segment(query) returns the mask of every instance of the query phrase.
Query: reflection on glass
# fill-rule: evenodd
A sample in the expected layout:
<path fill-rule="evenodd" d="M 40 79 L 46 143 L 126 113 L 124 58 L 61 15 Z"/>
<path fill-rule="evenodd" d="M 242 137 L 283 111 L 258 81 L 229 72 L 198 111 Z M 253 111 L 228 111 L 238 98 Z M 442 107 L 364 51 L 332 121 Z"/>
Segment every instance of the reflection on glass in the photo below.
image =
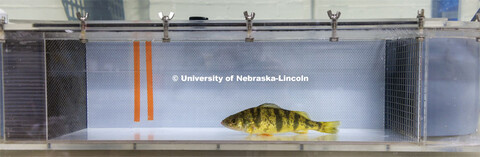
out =
<path fill-rule="evenodd" d="M 83 13 L 87 11 L 90 15 L 89 20 L 125 20 L 124 12 L 124 5 L 123 0 L 100 0 L 102 1 L 94 0 L 61 0 L 68 20 L 77 20 L 76 13 L 79 12 Z"/>
<path fill-rule="evenodd" d="M 459 0 L 435 0 L 433 1 L 432 2 L 432 17 L 437 18 L 448 18 L 448 20 L 453 21 L 457 21 L 458 19 L 459 4 Z M 473 16 L 474 14 L 474 12 L 469 13 Z"/>
<path fill-rule="evenodd" d="M 248 136 L 245 138 L 246 140 L 257 141 L 335 141 L 337 140 L 337 136 L 336 134 L 332 134 L 316 136 L 309 136 L 306 134 L 299 134 L 297 135 L 287 135 L 281 136 L 283 135 L 267 136 L 262 136 L 252 135 Z"/>

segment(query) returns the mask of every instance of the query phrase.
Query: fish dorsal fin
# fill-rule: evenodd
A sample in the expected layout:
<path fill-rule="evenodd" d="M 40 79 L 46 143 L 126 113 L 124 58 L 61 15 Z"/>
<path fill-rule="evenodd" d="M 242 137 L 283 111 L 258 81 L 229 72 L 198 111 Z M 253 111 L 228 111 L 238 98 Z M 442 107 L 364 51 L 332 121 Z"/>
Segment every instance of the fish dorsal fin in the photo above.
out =
<path fill-rule="evenodd" d="M 305 112 L 301 111 L 293 111 L 296 113 L 306 118 L 306 119 L 310 119 L 309 115 Z"/>
<path fill-rule="evenodd" d="M 277 108 L 281 109 L 278 105 L 271 103 L 265 103 L 258 106 L 258 107 L 273 108 Z"/>

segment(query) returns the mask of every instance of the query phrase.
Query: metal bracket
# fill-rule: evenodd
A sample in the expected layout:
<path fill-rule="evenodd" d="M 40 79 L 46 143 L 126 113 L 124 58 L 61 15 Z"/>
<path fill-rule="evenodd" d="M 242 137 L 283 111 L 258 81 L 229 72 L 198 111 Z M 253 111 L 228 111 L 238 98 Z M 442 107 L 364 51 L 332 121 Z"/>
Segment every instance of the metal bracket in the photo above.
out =
<path fill-rule="evenodd" d="M 81 16 L 83 15 L 79 12 L 77 12 L 76 17 L 77 15 L 77 19 L 81 21 L 81 28 L 80 41 L 83 43 L 87 43 L 88 41 L 88 39 L 86 39 L 86 22 L 88 18 L 89 14 L 87 13 L 86 12 L 84 16 Z"/>
<path fill-rule="evenodd" d="M 5 33 L 4 28 L 5 24 L 9 23 L 8 22 L 8 14 L 6 12 L 1 9 L 0 10 L 0 41 L 1 43 L 5 42 L 6 38 L 5 37 Z"/>
<path fill-rule="evenodd" d="M 4 16 L 0 18 L 0 43 L 6 42 L 5 41 L 5 37 L 4 26 L 7 22 L 6 17 L 5 18 Z"/>
<path fill-rule="evenodd" d="M 170 42 L 170 39 L 168 33 L 169 21 L 173 19 L 174 15 L 174 12 L 171 12 L 167 15 L 163 15 L 163 13 L 161 12 L 159 12 L 158 15 L 161 19 L 163 22 L 163 27 L 164 37 L 162 39 L 163 42 Z"/>
<path fill-rule="evenodd" d="M 252 21 L 255 17 L 255 12 L 251 12 L 250 16 L 247 11 L 244 11 L 244 16 L 246 21 L 247 31 L 247 37 L 245 38 L 245 42 L 253 42 L 254 40 L 254 38 L 252 36 L 252 29 L 253 23 Z"/>
<path fill-rule="evenodd" d="M 331 10 L 329 10 L 328 9 L 327 14 L 332 21 L 331 23 L 332 29 L 332 35 L 329 40 L 332 42 L 336 42 L 340 39 L 337 36 L 336 29 L 337 31 L 337 21 L 339 18 L 341 14 L 342 13 L 337 11 L 336 14 L 333 14 Z"/>
<path fill-rule="evenodd" d="M 480 22 L 480 13 L 476 13 L 475 17 L 475 21 Z M 480 42 L 480 37 L 477 37 L 476 40 L 478 42 Z M 480 28 L 479 27 L 479 29 L 480 29 Z"/>
<path fill-rule="evenodd" d="M 419 41 L 423 41 L 425 37 L 424 36 L 424 26 L 425 20 L 424 9 L 420 9 L 422 10 L 417 11 L 418 27 L 419 31 L 419 35 L 416 39 Z"/>

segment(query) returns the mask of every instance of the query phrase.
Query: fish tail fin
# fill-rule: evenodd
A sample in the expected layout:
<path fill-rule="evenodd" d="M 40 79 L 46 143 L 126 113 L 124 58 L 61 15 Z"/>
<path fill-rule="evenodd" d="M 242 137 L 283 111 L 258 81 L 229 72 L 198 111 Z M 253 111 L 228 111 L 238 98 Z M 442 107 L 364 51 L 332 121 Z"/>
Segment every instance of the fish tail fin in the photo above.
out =
<path fill-rule="evenodd" d="M 321 132 L 334 134 L 338 132 L 337 126 L 338 127 L 340 125 L 340 121 L 332 121 L 328 122 L 318 122 L 321 123 L 321 127 L 317 131 Z"/>

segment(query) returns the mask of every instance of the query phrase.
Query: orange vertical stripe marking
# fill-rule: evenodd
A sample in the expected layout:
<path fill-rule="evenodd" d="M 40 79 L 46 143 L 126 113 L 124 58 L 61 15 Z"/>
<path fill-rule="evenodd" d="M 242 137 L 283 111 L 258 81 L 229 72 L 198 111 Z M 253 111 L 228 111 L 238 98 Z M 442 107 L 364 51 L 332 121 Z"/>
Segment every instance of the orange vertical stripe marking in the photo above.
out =
<path fill-rule="evenodd" d="M 139 122 L 140 120 L 140 45 L 139 41 L 134 41 L 134 84 L 134 120 L 135 122 Z"/>
<path fill-rule="evenodd" d="M 153 120 L 154 115 L 153 106 L 153 92 L 152 69 L 152 48 L 151 41 L 146 41 L 146 66 L 147 82 L 147 86 L 148 104 L 148 120 Z"/>

